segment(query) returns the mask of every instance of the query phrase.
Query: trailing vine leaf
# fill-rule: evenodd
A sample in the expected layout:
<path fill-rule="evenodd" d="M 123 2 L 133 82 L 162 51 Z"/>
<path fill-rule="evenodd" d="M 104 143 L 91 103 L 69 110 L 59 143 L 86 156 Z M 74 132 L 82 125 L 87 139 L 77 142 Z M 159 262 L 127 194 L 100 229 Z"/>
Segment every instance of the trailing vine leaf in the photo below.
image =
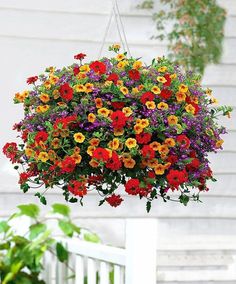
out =
<path fill-rule="evenodd" d="M 39 213 L 39 207 L 37 205 L 33 204 L 28 204 L 24 205 L 20 205 L 16 206 L 20 209 L 20 214 L 23 215 L 25 215 L 32 218 L 36 219 L 38 217 Z"/>
<path fill-rule="evenodd" d="M 56 251 L 58 259 L 60 262 L 64 262 L 68 260 L 69 254 L 67 250 L 62 244 L 63 243 L 57 242 L 56 245 Z"/>
<path fill-rule="evenodd" d="M 52 205 L 53 213 L 58 213 L 64 216 L 68 217 L 70 213 L 70 208 L 67 206 L 63 204 L 56 203 Z"/>

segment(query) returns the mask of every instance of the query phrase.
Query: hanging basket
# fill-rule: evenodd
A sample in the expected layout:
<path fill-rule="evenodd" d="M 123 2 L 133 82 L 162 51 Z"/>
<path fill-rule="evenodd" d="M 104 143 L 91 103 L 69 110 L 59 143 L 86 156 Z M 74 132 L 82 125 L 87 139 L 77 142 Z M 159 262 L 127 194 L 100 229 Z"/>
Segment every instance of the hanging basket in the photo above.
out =
<path fill-rule="evenodd" d="M 22 190 L 26 193 L 33 184 L 40 187 L 45 186 L 47 190 L 55 186 L 60 187 L 66 200 L 71 202 L 82 201 L 90 190 L 96 190 L 101 199 L 99 206 L 105 202 L 115 207 L 121 204 L 123 198 L 117 192 L 119 185 L 123 185 L 125 193 L 147 199 L 147 210 L 151 208 L 151 201 L 160 197 L 163 201 L 172 200 L 172 191 L 178 194 L 177 200 L 186 205 L 189 200 L 199 201 L 199 192 L 208 190 L 206 183 L 209 179 L 214 180 L 207 156 L 209 152 L 215 152 L 222 148 L 223 141 L 219 135 L 226 133 L 225 127 L 217 126 L 216 117 L 220 111 L 227 116 L 232 110 L 228 107 L 215 108 L 211 106 L 215 101 L 209 89 L 204 90 L 199 82 L 200 78 L 190 72 L 184 73 L 165 57 L 154 59 L 150 66 L 145 66 L 141 61 L 134 58 L 127 58 L 126 53 L 119 53 L 119 44 L 109 48 L 117 54 L 112 59 L 104 58 L 88 63 L 81 63 L 86 55 L 81 53 L 75 56 L 77 62 L 70 66 L 59 69 L 52 67 L 47 68 L 44 74 L 28 78 L 27 82 L 33 89 L 15 94 L 14 103 L 23 103 L 25 114 L 23 120 L 14 126 L 23 141 L 18 145 L 14 142 L 5 144 L 3 151 L 12 162 L 17 170 L 20 164 L 24 170 L 20 174 L 19 182 Z M 42 202 L 47 203 L 41 188 L 36 194 Z"/>

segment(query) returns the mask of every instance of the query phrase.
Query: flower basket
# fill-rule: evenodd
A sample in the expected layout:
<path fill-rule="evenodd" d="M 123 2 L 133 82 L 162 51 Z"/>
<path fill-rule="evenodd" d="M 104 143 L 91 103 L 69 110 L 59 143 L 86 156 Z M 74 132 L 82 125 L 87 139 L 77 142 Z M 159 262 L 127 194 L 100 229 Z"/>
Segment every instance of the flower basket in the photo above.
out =
<path fill-rule="evenodd" d="M 147 210 L 150 210 L 152 200 L 160 198 L 165 201 L 173 199 L 171 195 L 173 191 L 180 194 L 177 200 L 185 205 L 191 200 L 199 201 L 199 192 L 208 190 L 206 183 L 208 179 L 215 180 L 209 165 L 208 154 L 223 148 L 221 134 L 226 133 L 226 129 L 218 125 L 216 120 L 219 113 L 229 115 L 231 108 L 226 106 L 215 108 L 211 105 L 216 103 L 209 89 L 204 90 L 200 83 L 200 77 L 190 72 L 185 73 L 165 57 L 154 59 L 149 67 L 137 58 L 127 58 L 127 53 L 119 53 L 119 45 L 114 45 L 109 49 L 117 54 L 112 59 L 104 58 L 87 63 L 82 63 L 86 55 L 81 53 L 75 56 L 76 64 L 60 69 L 52 67 L 47 68 L 44 74 L 28 78 L 27 83 L 32 86 L 31 90 L 15 94 L 14 103 L 23 103 L 25 115 L 22 121 L 14 125 L 23 142 L 18 145 L 14 142 L 5 144 L 3 151 L 19 172 L 19 183 L 23 192 L 27 192 L 33 183 L 40 187 L 45 186 L 46 190 L 56 186 L 60 187 L 66 200 L 72 202 L 80 201 L 81 204 L 89 190 L 96 190 L 101 198 L 100 205 L 106 202 L 115 207 L 121 204 L 123 199 L 117 192 L 118 185 L 123 185 L 127 194 L 147 199 Z M 44 192 L 39 190 L 36 194 L 42 202 L 46 203 Z M 23 171 L 18 167 L 22 165 Z"/>

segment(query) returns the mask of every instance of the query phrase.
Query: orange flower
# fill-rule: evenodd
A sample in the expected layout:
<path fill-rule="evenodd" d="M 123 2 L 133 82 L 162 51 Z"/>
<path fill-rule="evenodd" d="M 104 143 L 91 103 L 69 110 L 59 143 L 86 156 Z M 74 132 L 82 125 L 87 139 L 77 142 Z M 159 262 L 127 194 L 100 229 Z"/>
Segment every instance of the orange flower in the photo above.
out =
<path fill-rule="evenodd" d="M 158 151 L 160 154 L 167 155 L 169 153 L 169 149 L 167 145 L 163 144 L 164 145 L 159 146 Z"/>
<path fill-rule="evenodd" d="M 155 174 L 158 175 L 163 175 L 165 171 L 165 166 L 161 165 L 163 164 L 159 164 L 155 167 L 154 171 L 155 169 Z"/>
<path fill-rule="evenodd" d="M 82 159 L 82 156 L 80 154 L 76 153 L 75 153 L 72 155 L 71 156 L 74 160 L 76 164 L 80 164 Z"/>
<path fill-rule="evenodd" d="M 93 113 L 89 113 L 87 117 L 89 122 L 93 123 L 94 122 L 96 121 L 96 117 Z"/>
<path fill-rule="evenodd" d="M 189 113 L 194 114 L 195 112 L 195 108 L 192 104 L 188 104 L 185 108 L 185 110 Z"/>
<path fill-rule="evenodd" d="M 91 167 L 96 168 L 99 166 L 99 162 L 93 159 L 89 162 L 89 163 Z"/>
<path fill-rule="evenodd" d="M 139 134 L 143 132 L 143 127 L 141 125 L 137 124 L 134 126 L 134 130 L 136 134 Z"/>
<path fill-rule="evenodd" d="M 52 147 L 55 149 L 61 148 L 60 147 L 60 139 L 56 138 L 54 138 L 51 143 Z"/>
<path fill-rule="evenodd" d="M 147 163 L 148 167 L 152 168 L 156 168 L 158 164 L 158 160 L 156 159 L 151 159 L 153 160 L 149 160 Z"/>
<path fill-rule="evenodd" d="M 174 139 L 172 138 L 166 138 L 164 142 L 164 144 L 165 144 L 169 147 L 174 147 L 176 144 Z"/>
<path fill-rule="evenodd" d="M 103 104 L 102 99 L 100 98 L 96 98 L 95 100 L 96 108 L 102 108 Z"/>
<path fill-rule="evenodd" d="M 185 101 L 186 97 L 186 94 L 181 92 L 177 92 L 176 94 L 176 98 L 178 102 L 182 102 Z"/>
<path fill-rule="evenodd" d="M 167 121 L 168 119 L 168 124 L 171 125 L 176 125 L 178 122 L 178 117 L 177 117 L 174 115 L 170 115 L 169 117 L 168 115 Z"/>
<path fill-rule="evenodd" d="M 93 155 L 93 151 L 97 148 L 94 146 L 89 146 L 87 149 L 87 154 L 91 156 Z"/>
<path fill-rule="evenodd" d="M 90 83 L 86 83 L 85 86 L 86 89 L 85 92 L 88 93 L 92 92 L 93 90 L 94 85 Z"/>
<path fill-rule="evenodd" d="M 216 148 L 220 148 L 224 142 L 224 140 L 220 139 L 221 140 L 217 140 L 215 144 Z"/>
<path fill-rule="evenodd" d="M 159 142 L 155 141 L 154 141 L 149 145 L 154 151 L 158 151 L 158 150 L 161 145 Z"/>
<path fill-rule="evenodd" d="M 100 141 L 98 138 L 93 138 L 89 140 L 89 144 L 92 146 L 98 147 L 97 146 L 99 145 Z"/>
<path fill-rule="evenodd" d="M 111 148 L 112 150 L 116 150 L 120 147 L 119 146 L 120 143 L 118 138 L 114 138 L 113 140 L 108 143 L 110 149 Z"/>
<path fill-rule="evenodd" d="M 124 129 L 122 128 L 123 129 L 119 128 L 115 128 L 114 131 L 114 135 L 116 136 L 120 136 L 124 134 Z"/>
<path fill-rule="evenodd" d="M 40 100 L 45 103 L 47 103 L 50 99 L 49 95 L 44 93 L 43 92 L 40 96 Z"/>
<path fill-rule="evenodd" d="M 126 168 L 130 168 L 130 169 L 134 168 L 134 167 L 136 163 L 136 161 L 135 160 L 131 158 L 132 159 L 125 159 L 124 162 L 124 167 Z"/>

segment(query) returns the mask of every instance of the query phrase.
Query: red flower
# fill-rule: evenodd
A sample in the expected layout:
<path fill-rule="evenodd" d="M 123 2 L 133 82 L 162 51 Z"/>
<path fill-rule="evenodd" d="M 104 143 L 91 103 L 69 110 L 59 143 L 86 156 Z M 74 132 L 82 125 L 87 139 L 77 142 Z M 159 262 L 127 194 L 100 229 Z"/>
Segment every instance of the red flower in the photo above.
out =
<path fill-rule="evenodd" d="M 76 180 L 72 180 L 68 186 L 68 190 L 73 194 L 76 196 L 82 197 L 87 194 L 87 190 L 85 182 L 83 182 Z"/>
<path fill-rule="evenodd" d="M 118 110 L 114 112 L 113 112 L 111 116 L 112 121 L 112 125 L 114 128 L 118 128 L 119 129 L 124 127 L 126 123 L 127 119 L 127 118 L 123 112 L 119 110 Z"/>
<path fill-rule="evenodd" d="M 106 72 L 106 66 L 103 62 L 97 61 L 95 61 L 90 64 L 90 68 L 96 73 L 103 74 Z"/>
<path fill-rule="evenodd" d="M 152 135 L 149 133 L 143 132 L 139 134 L 136 134 L 136 139 L 139 144 L 146 144 L 150 142 Z"/>
<path fill-rule="evenodd" d="M 192 99 L 190 98 L 192 97 L 187 96 L 186 101 L 187 103 L 192 105 L 195 109 L 194 114 L 195 115 L 199 112 L 200 108 L 198 105 L 199 104 L 194 103 Z"/>
<path fill-rule="evenodd" d="M 76 55 L 75 54 L 74 59 L 81 60 L 85 58 L 86 56 L 86 54 L 80 53 Z"/>
<path fill-rule="evenodd" d="M 45 142 L 48 138 L 48 133 L 44 131 L 40 131 L 36 134 L 35 139 L 34 137 L 36 143 L 39 144 L 39 142 Z"/>
<path fill-rule="evenodd" d="M 112 207 L 116 207 L 120 205 L 123 200 L 120 196 L 121 195 L 117 195 L 113 194 L 111 196 L 106 198 L 106 200 Z"/>
<path fill-rule="evenodd" d="M 59 127 L 59 125 L 63 128 L 67 128 L 67 126 L 73 122 L 75 122 L 77 120 L 77 116 L 75 115 L 70 115 L 72 116 L 68 116 L 63 118 L 57 118 L 53 126 L 55 130 L 56 129 Z"/>
<path fill-rule="evenodd" d="M 106 162 L 108 161 L 110 157 L 109 158 L 109 153 L 106 149 L 99 147 L 93 151 L 92 159 L 93 158 L 94 158 L 100 161 Z"/>
<path fill-rule="evenodd" d="M 140 101 L 144 104 L 148 101 L 153 101 L 155 97 L 153 93 L 151 92 L 147 92 L 143 93 L 140 99 Z"/>
<path fill-rule="evenodd" d="M 16 162 L 16 158 L 15 160 L 17 153 L 17 144 L 14 142 L 10 142 L 12 143 L 6 143 L 4 147 L 3 148 L 3 152 L 6 157 L 10 159 L 13 163 Z"/>
<path fill-rule="evenodd" d="M 122 164 L 117 153 L 113 151 L 112 153 L 112 157 L 110 158 L 106 164 L 106 167 L 109 169 L 114 170 L 112 171 L 119 170 L 122 166 Z"/>
<path fill-rule="evenodd" d="M 164 99 L 169 99 L 172 95 L 172 91 L 167 89 L 162 89 L 160 94 L 158 95 Z"/>
<path fill-rule="evenodd" d="M 153 159 L 155 156 L 155 152 L 149 145 L 145 145 L 141 150 L 142 156 L 145 158 L 149 159 Z"/>
<path fill-rule="evenodd" d="M 111 102 L 112 107 L 115 109 L 122 109 L 125 105 L 125 103 L 123 102 Z"/>
<path fill-rule="evenodd" d="M 76 163 L 75 163 L 74 159 L 68 156 L 61 162 L 61 169 L 62 173 L 69 173 L 73 171 L 74 171 L 75 167 L 76 167 Z"/>
<path fill-rule="evenodd" d="M 185 148 L 183 149 L 189 148 L 190 144 L 190 141 L 187 136 L 182 134 L 183 135 L 178 135 L 176 139 L 176 140 L 180 146 L 180 147 Z"/>
<path fill-rule="evenodd" d="M 169 155 L 167 159 L 167 161 L 171 163 L 172 165 L 175 164 L 178 160 L 178 156 L 176 155 Z"/>
<path fill-rule="evenodd" d="M 171 169 L 167 175 L 167 180 L 171 188 L 177 188 L 182 184 L 188 180 L 188 176 L 185 170 L 183 171 L 175 170 Z"/>
<path fill-rule="evenodd" d="M 64 100 L 68 101 L 72 100 L 73 96 L 73 89 L 68 85 L 70 84 L 66 83 L 62 85 L 61 84 L 59 91 L 61 96 Z"/>
<path fill-rule="evenodd" d="M 200 162 L 198 158 L 194 158 L 190 163 L 186 165 L 186 169 L 190 171 L 193 171 L 199 168 L 200 164 Z"/>
<path fill-rule="evenodd" d="M 151 179 L 155 179 L 156 175 L 154 171 L 149 171 L 148 174 L 148 178 Z"/>
<path fill-rule="evenodd" d="M 133 195 L 137 195 L 139 192 L 139 187 L 140 183 L 138 179 L 133 179 L 133 178 L 129 180 L 125 185 L 125 190 L 128 194 Z"/>
<path fill-rule="evenodd" d="M 95 185 L 101 182 L 103 178 L 103 176 L 101 175 L 91 175 L 93 176 L 89 176 L 88 179 L 88 184 L 91 185 Z"/>
<path fill-rule="evenodd" d="M 119 76 L 115 73 L 111 73 L 107 78 L 106 80 L 111 81 L 113 81 L 116 86 L 118 79 L 119 81 Z"/>
<path fill-rule="evenodd" d="M 74 76 L 76 76 L 80 71 L 80 67 L 77 66 L 76 65 L 73 69 Z"/>
<path fill-rule="evenodd" d="M 32 175 L 31 174 L 24 172 L 22 173 L 20 173 L 20 175 L 19 184 L 23 184 L 27 182 L 28 178 Z"/>
<path fill-rule="evenodd" d="M 27 81 L 25 81 L 29 84 L 32 84 L 36 82 L 38 80 L 38 76 L 35 76 L 27 78 Z"/>
<path fill-rule="evenodd" d="M 135 81 L 141 80 L 140 79 L 141 76 L 139 71 L 135 69 L 132 69 L 128 71 L 129 78 Z"/>
<path fill-rule="evenodd" d="M 165 74 L 164 77 L 167 81 L 162 85 L 165 86 L 167 87 L 171 85 L 171 79 L 170 74 Z"/>
<path fill-rule="evenodd" d="M 152 185 L 150 184 L 146 184 L 146 187 L 143 187 L 139 188 L 138 193 L 140 196 L 147 196 L 152 190 Z"/>

